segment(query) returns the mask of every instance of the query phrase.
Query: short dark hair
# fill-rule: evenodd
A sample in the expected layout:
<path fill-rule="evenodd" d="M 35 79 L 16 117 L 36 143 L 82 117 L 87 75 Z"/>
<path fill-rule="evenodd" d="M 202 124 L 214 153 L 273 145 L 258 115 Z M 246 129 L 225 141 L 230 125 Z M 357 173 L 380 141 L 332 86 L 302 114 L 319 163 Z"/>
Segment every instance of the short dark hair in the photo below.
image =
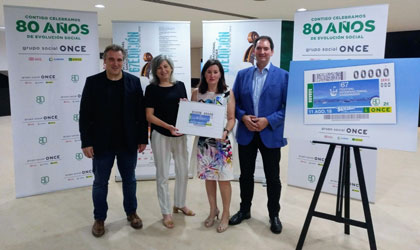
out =
<path fill-rule="evenodd" d="M 227 86 L 225 80 L 223 67 L 219 60 L 211 59 L 209 59 L 204 65 L 202 70 L 201 73 L 200 84 L 199 82 L 198 90 L 201 94 L 205 94 L 208 90 L 208 84 L 205 77 L 205 74 L 208 68 L 214 65 L 217 65 L 219 69 L 221 75 L 217 85 L 217 93 L 222 93 L 226 91 L 227 90 Z"/>
<path fill-rule="evenodd" d="M 259 42 L 257 41 L 263 40 L 267 40 L 269 41 L 271 50 L 275 49 L 274 48 L 274 44 L 272 38 L 268 36 L 261 36 L 256 39 L 255 40 L 253 44 L 254 48 L 256 48 L 257 43 Z"/>
<path fill-rule="evenodd" d="M 122 46 L 114 44 L 110 44 L 112 45 L 109 45 L 105 48 L 103 56 L 104 61 L 106 59 L 107 53 L 108 51 L 112 51 L 116 52 L 121 51 L 123 55 L 123 60 L 125 60 L 127 55 L 126 51 Z"/>

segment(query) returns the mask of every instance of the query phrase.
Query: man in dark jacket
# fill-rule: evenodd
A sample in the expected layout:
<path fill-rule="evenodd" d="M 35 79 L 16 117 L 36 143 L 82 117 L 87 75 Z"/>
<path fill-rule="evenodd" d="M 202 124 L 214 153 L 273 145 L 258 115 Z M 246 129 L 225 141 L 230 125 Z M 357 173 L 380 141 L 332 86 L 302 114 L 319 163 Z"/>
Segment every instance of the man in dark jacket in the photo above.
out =
<path fill-rule="evenodd" d="M 132 227 L 136 229 L 142 228 L 142 221 L 136 213 L 137 205 L 135 170 L 137 162 L 137 151 L 142 152 L 145 148 L 148 141 L 147 132 L 147 123 L 145 117 L 145 111 L 143 103 L 143 93 L 139 78 L 122 71 L 122 67 L 127 53 L 120 45 L 109 45 L 104 52 L 104 59 L 105 71 L 87 78 L 83 91 L 81 102 L 79 126 L 82 144 L 82 149 L 85 156 L 92 159 L 94 178 L 92 193 L 95 221 L 91 231 L 94 236 L 99 237 L 105 233 L 104 222 L 106 218 L 108 207 L 107 203 L 108 183 L 112 167 L 116 158 L 119 171 L 121 175 L 123 184 L 124 208 Z"/>

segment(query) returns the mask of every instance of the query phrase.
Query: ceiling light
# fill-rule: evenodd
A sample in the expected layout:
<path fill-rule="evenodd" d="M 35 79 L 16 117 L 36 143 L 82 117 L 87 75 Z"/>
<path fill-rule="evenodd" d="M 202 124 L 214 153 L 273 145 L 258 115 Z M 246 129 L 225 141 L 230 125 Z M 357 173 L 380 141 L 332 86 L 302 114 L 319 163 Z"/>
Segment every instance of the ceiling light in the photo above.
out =
<path fill-rule="evenodd" d="M 98 8 L 105 8 L 105 6 L 101 4 L 96 4 L 95 7 Z"/>
<path fill-rule="evenodd" d="M 296 10 L 299 12 L 302 12 L 308 10 L 304 8 L 300 8 Z"/>

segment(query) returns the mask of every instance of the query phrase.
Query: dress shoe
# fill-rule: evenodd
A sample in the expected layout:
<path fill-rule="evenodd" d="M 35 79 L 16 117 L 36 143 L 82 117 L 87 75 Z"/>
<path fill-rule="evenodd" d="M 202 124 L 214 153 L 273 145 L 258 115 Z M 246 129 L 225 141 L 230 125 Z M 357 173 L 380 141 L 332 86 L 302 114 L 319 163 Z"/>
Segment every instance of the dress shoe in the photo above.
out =
<path fill-rule="evenodd" d="M 216 218 L 219 219 L 219 211 L 217 208 L 215 213 L 214 216 L 210 215 L 207 218 L 204 222 L 205 227 L 207 227 L 208 228 L 213 226 Z"/>
<path fill-rule="evenodd" d="M 131 228 L 132 227 L 136 229 L 141 229 L 143 225 L 141 218 L 137 215 L 138 214 L 134 212 L 134 213 L 130 214 L 132 215 L 127 216 L 127 220 L 130 221 Z"/>
<path fill-rule="evenodd" d="M 185 206 L 181 208 L 179 207 L 174 206 L 173 209 L 173 213 L 178 213 L 180 210 L 184 215 L 189 216 L 195 216 L 195 213 L 193 211 L 186 207 Z"/>
<path fill-rule="evenodd" d="M 95 221 L 92 227 L 92 234 L 96 237 L 100 237 L 105 234 L 104 221 L 102 220 L 95 220 Z"/>
<path fill-rule="evenodd" d="M 222 216 L 221 221 L 219 224 L 219 226 L 217 228 L 217 232 L 220 233 L 224 232 L 228 229 L 229 221 L 229 215 L 228 215 L 225 217 Z"/>
<path fill-rule="evenodd" d="M 165 227 L 170 229 L 174 228 L 174 223 L 172 217 L 172 215 L 171 215 L 167 214 L 169 215 L 163 215 L 162 223 Z"/>
<path fill-rule="evenodd" d="M 271 223 L 270 229 L 272 232 L 272 233 L 276 234 L 280 234 L 282 231 L 282 224 L 278 216 L 277 216 L 272 219 L 270 219 L 270 223 Z"/>
<path fill-rule="evenodd" d="M 236 225 L 241 223 L 244 219 L 248 219 L 251 218 L 250 212 L 243 212 L 239 211 L 231 217 L 229 221 L 229 225 Z"/>

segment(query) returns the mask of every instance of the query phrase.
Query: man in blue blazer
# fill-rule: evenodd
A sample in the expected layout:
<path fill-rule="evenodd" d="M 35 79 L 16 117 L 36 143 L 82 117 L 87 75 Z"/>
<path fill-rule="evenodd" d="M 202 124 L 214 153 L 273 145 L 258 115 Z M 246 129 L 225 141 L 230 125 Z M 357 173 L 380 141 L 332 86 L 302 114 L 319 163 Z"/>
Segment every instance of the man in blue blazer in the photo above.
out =
<path fill-rule="evenodd" d="M 124 208 L 128 220 L 133 228 L 138 229 L 142 228 L 142 222 L 136 212 L 137 207 L 135 170 L 137 163 L 137 151 L 142 152 L 148 142 L 148 132 L 144 106 L 142 102 L 143 94 L 139 78 L 122 71 L 123 62 L 126 56 L 125 50 L 120 45 L 109 45 L 104 52 L 105 71 L 87 78 L 83 91 L 80 108 L 79 128 L 80 132 L 83 152 L 86 157 L 92 158 L 94 178 L 92 193 L 94 208 L 94 224 L 92 228 L 92 234 L 97 237 L 102 236 L 105 232 L 104 222 L 106 218 L 108 207 L 107 203 L 108 183 L 112 167 L 116 158 L 119 171 L 121 175 L 123 184 Z"/>
<path fill-rule="evenodd" d="M 279 219 L 281 184 L 279 176 L 280 148 L 286 145 L 287 142 L 283 135 L 288 78 L 288 72 L 275 66 L 270 63 L 270 59 L 273 54 L 274 45 L 272 39 L 267 36 L 260 36 L 254 43 L 256 62 L 256 66 L 244 69 L 238 72 L 233 88 L 236 101 L 236 107 L 235 114 L 238 121 L 238 126 L 236 134 L 236 138 L 239 145 L 239 157 L 241 173 L 240 178 L 241 202 L 239 211 L 230 218 L 229 225 L 235 225 L 241 223 L 245 219 L 249 219 L 251 215 L 250 210 L 253 196 L 254 186 L 254 182 L 255 162 L 258 149 L 262 156 L 265 175 L 267 184 L 268 208 L 270 220 L 270 228 L 273 233 L 279 234 L 282 230 L 282 225 Z"/>

